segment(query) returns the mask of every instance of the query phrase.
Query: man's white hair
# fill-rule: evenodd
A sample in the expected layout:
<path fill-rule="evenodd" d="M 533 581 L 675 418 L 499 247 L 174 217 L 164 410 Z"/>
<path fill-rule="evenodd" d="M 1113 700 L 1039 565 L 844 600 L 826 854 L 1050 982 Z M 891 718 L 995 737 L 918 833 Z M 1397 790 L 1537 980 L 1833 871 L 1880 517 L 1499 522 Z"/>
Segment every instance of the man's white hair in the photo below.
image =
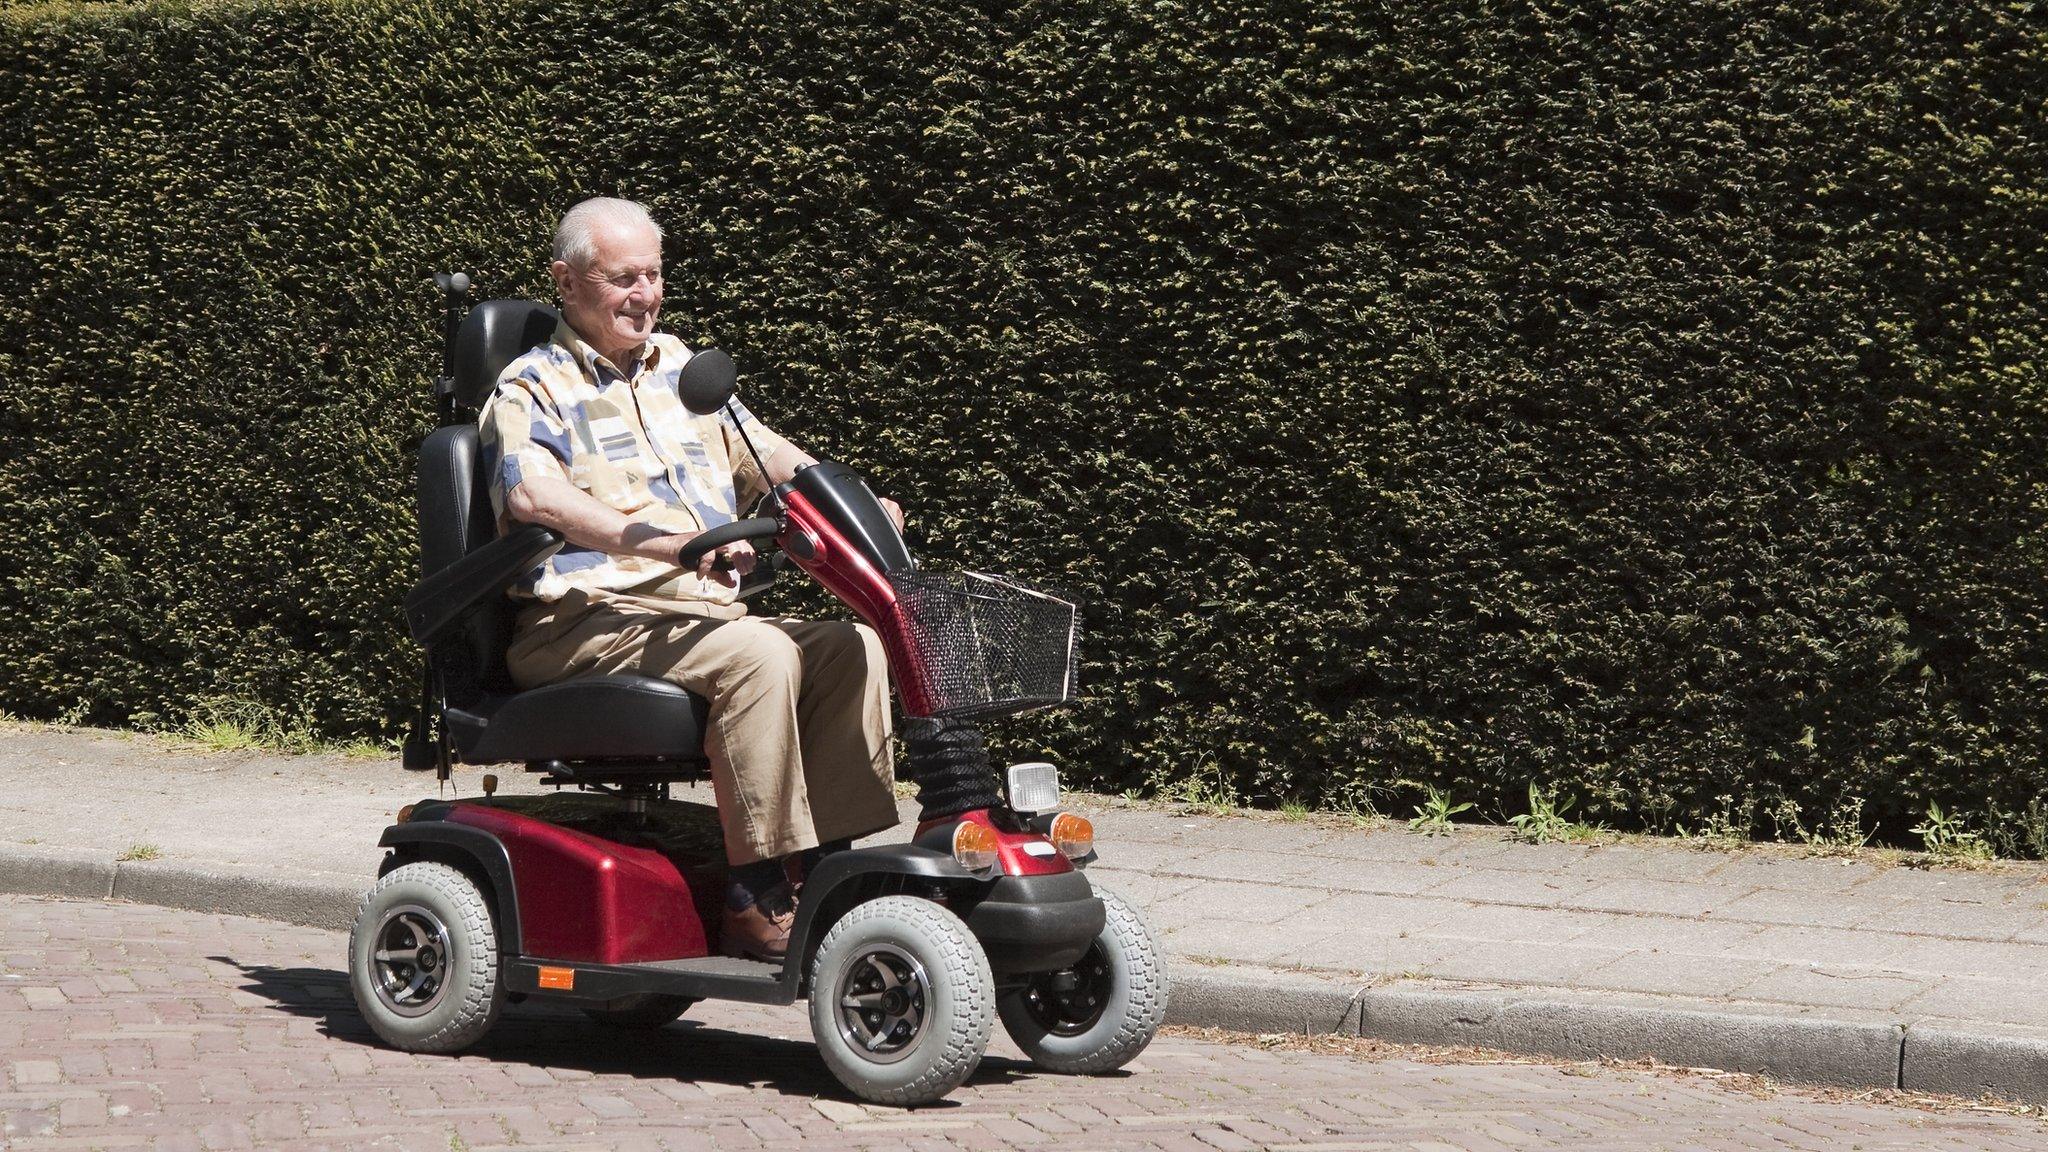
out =
<path fill-rule="evenodd" d="M 601 226 L 612 225 L 651 228 L 659 240 L 664 235 L 643 204 L 630 200 L 605 197 L 585 199 L 568 210 L 561 219 L 554 236 L 552 258 L 578 268 L 588 267 L 596 254 L 595 234 Z"/>

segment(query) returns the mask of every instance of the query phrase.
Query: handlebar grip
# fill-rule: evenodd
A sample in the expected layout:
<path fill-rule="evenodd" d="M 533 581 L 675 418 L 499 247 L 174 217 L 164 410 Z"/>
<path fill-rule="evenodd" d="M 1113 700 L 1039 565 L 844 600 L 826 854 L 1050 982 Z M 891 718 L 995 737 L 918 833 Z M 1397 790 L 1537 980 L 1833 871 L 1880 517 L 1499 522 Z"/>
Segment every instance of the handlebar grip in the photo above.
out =
<path fill-rule="evenodd" d="M 782 525 L 779 519 L 771 517 L 757 517 L 737 521 L 706 531 L 692 538 L 679 552 L 678 562 L 684 569 L 695 569 L 705 554 L 715 549 L 742 540 L 771 537 L 780 533 Z"/>

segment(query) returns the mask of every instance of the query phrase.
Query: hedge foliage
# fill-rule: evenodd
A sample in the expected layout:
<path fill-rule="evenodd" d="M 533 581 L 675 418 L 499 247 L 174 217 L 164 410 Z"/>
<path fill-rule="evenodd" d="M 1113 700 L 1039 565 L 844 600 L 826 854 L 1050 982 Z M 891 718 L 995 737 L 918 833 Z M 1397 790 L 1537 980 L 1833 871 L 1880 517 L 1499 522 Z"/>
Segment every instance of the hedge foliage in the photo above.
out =
<path fill-rule="evenodd" d="M 409 450 L 430 423 L 433 269 L 470 269 L 487 295 L 537 295 L 552 218 L 589 193 L 644 198 L 668 227 L 671 330 L 737 353 L 755 409 L 811 447 L 868 471 L 912 509 L 926 556 L 1070 587 L 1090 600 L 1089 707 L 1013 730 L 1096 788 L 1198 786 L 1263 801 L 1404 803 L 1419 782 L 1495 803 L 1553 784 L 1608 821 L 1828 805 L 1856 795 L 1894 832 L 1928 800 L 2020 806 L 2045 791 L 2048 315 L 2048 20 L 2037 2 L 1536 0 L 1218 5 L 1159 0 L 826 6 L 772 0 L 380 2 L 53 9 L 0 16 L 0 682 L 0 707 L 36 717 L 174 720 L 207 699 L 257 699 L 336 735 L 396 731 L 416 659 L 396 614 L 415 567 Z"/>

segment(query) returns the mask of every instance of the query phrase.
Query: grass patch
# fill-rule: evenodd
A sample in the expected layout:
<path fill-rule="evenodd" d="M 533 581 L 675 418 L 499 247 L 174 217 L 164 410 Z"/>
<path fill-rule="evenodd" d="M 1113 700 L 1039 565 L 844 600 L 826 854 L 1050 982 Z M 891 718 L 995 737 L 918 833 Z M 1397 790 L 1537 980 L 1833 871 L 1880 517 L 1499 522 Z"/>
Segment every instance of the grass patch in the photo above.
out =
<path fill-rule="evenodd" d="M 1409 830 L 1430 837 L 1448 835 L 1452 830 L 1452 817 L 1475 807 L 1473 802 L 1453 803 L 1449 796 L 1433 786 L 1425 786 L 1425 802 L 1415 807 L 1416 816 L 1407 822 Z"/>
<path fill-rule="evenodd" d="M 1173 780 L 1153 779 L 1156 799 L 1176 806 L 1187 813 L 1218 816 L 1234 814 L 1244 807 L 1243 799 L 1234 786 L 1212 762 L 1205 760 L 1186 776 Z"/>
<path fill-rule="evenodd" d="M 117 862 L 144 862 L 158 860 L 162 855 L 161 849 L 153 843 L 138 842 L 131 845 L 116 857 Z"/>
<path fill-rule="evenodd" d="M 332 751 L 347 754 L 353 749 L 378 758 L 389 754 L 387 750 L 369 741 L 360 740 L 334 746 L 322 740 L 304 718 L 286 717 L 260 702 L 228 697 L 203 699 L 189 711 L 183 723 L 163 733 L 187 748 L 213 753 L 272 752 L 294 755 Z"/>
<path fill-rule="evenodd" d="M 1996 858 L 1991 846 L 1983 834 L 1970 828 L 1970 817 L 1960 812 L 1944 813 L 1938 803 L 1929 802 L 1926 818 L 1909 831 L 1921 836 L 1926 852 L 1937 862 L 1967 865 L 1989 864 Z"/>
<path fill-rule="evenodd" d="M 1574 798 L 1544 791 L 1532 782 L 1529 786 L 1529 811 L 1508 818 L 1512 838 L 1529 844 L 1540 844 L 1556 842 L 1582 842 L 1595 839 L 1606 830 L 1600 826 L 1571 819 L 1568 814 L 1576 802 Z"/>

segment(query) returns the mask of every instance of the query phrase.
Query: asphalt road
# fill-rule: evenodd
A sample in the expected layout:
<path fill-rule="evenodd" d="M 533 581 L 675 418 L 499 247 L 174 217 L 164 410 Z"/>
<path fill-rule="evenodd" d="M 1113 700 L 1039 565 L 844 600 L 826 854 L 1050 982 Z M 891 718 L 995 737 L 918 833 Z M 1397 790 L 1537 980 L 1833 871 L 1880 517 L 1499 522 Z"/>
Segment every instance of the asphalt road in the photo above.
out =
<path fill-rule="evenodd" d="M 1001 1039 L 972 1081 L 942 1104 L 910 1112 L 861 1106 L 840 1090 L 816 1057 L 801 1010 L 703 1004 L 663 1032 L 628 1037 L 559 1010 L 515 1005 L 491 1037 L 462 1057 L 414 1057 L 378 1046 L 355 1013 L 341 969 L 344 937 L 334 932 L 131 904 L 0 896 L 0 1147 L 16 1152 L 50 1149 L 387 1148 L 475 1152 L 498 1147 L 573 1149 L 887 1149 L 891 1152 L 1015 1149 L 1297 1150 L 1740 1149 L 2048 1149 L 2048 1123 L 2031 1117 L 1835 1100 L 1799 1091 L 1736 1091 L 1701 1077 L 1593 1066 L 1444 1062 L 1285 1050 L 1167 1035 L 1123 1075 L 1083 1079 L 1036 1073 Z"/>

